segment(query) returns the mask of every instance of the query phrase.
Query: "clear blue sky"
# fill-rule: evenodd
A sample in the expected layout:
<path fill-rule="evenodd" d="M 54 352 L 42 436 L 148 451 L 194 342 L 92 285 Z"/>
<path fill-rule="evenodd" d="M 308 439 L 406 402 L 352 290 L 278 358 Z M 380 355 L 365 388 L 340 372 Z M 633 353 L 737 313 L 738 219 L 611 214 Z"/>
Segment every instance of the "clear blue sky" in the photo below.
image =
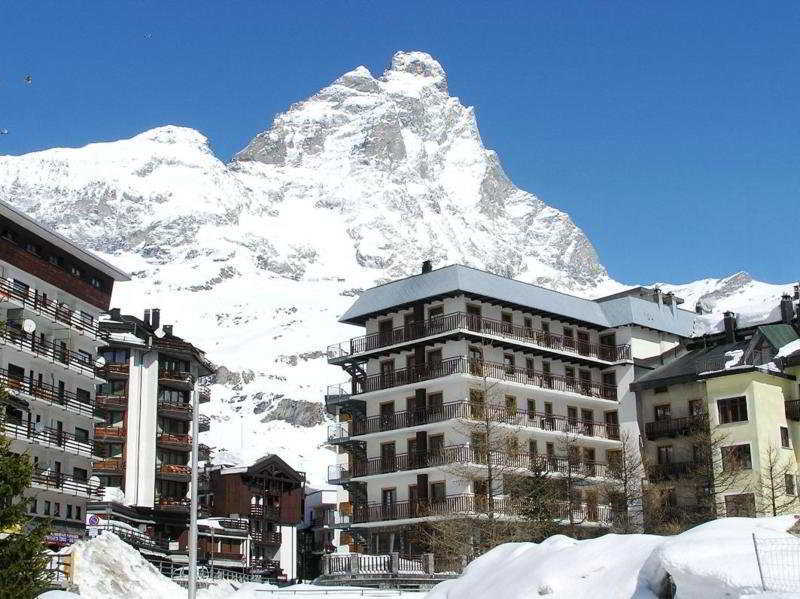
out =
<path fill-rule="evenodd" d="M 197 128 L 208 136 L 219 156 L 226 160 L 272 121 L 273 116 L 361 63 L 379 75 L 396 49 L 421 49 L 435 55 L 448 71 L 451 93 L 475 107 L 485 146 L 496 150 L 512 181 L 566 212 L 586 231 L 613 277 L 626 282 L 683 281 L 747 270 L 758 278 L 781 283 L 800 276 L 800 3 L 734 2 L 342 2 L 333 0 L 319 3 L 293 2 L 5 2 L 0 7 L 0 127 L 10 131 L 0 137 L 0 154 L 17 154 L 54 146 L 79 146 L 92 141 L 126 138 L 151 127 L 172 123 Z M 32 86 L 23 84 L 25 74 L 33 75 Z"/>

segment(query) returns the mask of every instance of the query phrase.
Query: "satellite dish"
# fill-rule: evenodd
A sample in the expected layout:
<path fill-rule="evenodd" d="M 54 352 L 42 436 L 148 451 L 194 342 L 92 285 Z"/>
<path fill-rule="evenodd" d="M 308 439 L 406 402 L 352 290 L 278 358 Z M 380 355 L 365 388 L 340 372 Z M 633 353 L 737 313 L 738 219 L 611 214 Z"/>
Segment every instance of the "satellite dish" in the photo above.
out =
<path fill-rule="evenodd" d="M 101 481 L 99 477 L 95 475 L 94 475 L 90 477 L 88 482 L 90 486 L 95 488 L 100 487 L 101 483 Z"/>
<path fill-rule="evenodd" d="M 95 366 L 99 368 L 102 368 L 106 363 L 106 359 L 102 356 L 98 356 L 95 361 Z"/>
<path fill-rule="evenodd" d="M 32 334 L 36 329 L 36 322 L 31 319 L 25 319 L 22 324 L 22 328 L 25 333 Z"/>

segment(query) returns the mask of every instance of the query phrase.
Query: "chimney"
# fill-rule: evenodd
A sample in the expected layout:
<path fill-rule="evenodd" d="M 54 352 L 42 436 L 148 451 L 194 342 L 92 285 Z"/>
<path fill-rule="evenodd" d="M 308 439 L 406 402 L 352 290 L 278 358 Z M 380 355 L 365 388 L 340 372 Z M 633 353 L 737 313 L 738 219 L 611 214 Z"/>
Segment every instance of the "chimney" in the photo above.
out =
<path fill-rule="evenodd" d="M 173 325 L 164 325 L 163 328 L 164 336 L 169 337 L 173 336 Z"/>
<path fill-rule="evenodd" d="M 152 311 L 151 324 L 153 329 L 156 330 L 160 327 L 160 308 L 153 308 Z"/>
<path fill-rule="evenodd" d="M 698 314 L 702 315 L 704 312 L 702 303 L 698 300 L 696 304 L 695 309 L 696 314 Z"/>
<path fill-rule="evenodd" d="M 794 286 L 794 299 L 796 300 L 800 300 L 800 283 L 799 283 Z"/>
<path fill-rule="evenodd" d="M 785 324 L 791 324 L 793 321 L 795 316 L 794 311 L 793 301 L 790 295 L 788 293 L 783 295 L 781 300 L 780 305 L 781 322 Z"/>
<path fill-rule="evenodd" d="M 655 287 L 653 290 L 653 301 L 659 305 L 660 306 L 664 305 L 663 304 L 663 300 L 662 291 L 659 287 Z"/>
<path fill-rule="evenodd" d="M 430 260 L 424 260 L 422 264 L 422 274 L 428 273 L 432 271 L 432 265 Z"/>
<path fill-rule="evenodd" d="M 724 328 L 726 340 L 727 343 L 734 343 L 736 340 L 736 334 L 737 324 L 736 317 L 734 313 L 727 310 L 724 314 Z"/>
<path fill-rule="evenodd" d="M 151 319 L 151 310 L 149 309 L 145 309 L 144 312 L 143 323 L 144 321 L 145 326 L 150 327 Z"/>
<path fill-rule="evenodd" d="M 112 308 L 109 312 L 110 317 L 112 320 L 119 321 L 121 320 L 121 310 L 118 308 Z"/>

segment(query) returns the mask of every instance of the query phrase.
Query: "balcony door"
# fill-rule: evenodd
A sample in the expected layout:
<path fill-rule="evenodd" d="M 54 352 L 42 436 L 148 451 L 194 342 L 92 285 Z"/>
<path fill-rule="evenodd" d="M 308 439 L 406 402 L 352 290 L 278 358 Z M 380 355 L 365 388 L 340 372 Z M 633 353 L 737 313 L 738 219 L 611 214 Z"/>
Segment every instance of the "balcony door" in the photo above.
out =
<path fill-rule="evenodd" d="M 387 388 L 394 385 L 395 373 L 394 359 L 381 362 L 380 367 L 380 378 L 381 388 Z"/>
<path fill-rule="evenodd" d="M 580 392 L 585 395 L 591 395 L 592 382 L 591 379 L 591 372 L 588 370 L 582 370 L 579 372 L 580 388 Z"/>
<path fill-rule="evenodd" d="M 382 516 L 384 520 L 396 519 L 396 513 L 397 493 L 395 488 L 389 489 L 382 489 L 381 504 Z"/>
<path fill-rule="evenodd" d="M 609 439 L 619 439 L 619 432 L 618 413 L 615 411 L 610 411 L 605 413 L 606 434 Z"/>
<path fill-rule="evenodd" d="M 590 348 L 590 342 L 589 333 L 584 331 L 577 331 L 577 344 L 578 352 L 582 355 L 588 355 Z"/>
<path fill-rule="evenodd" d="M 381 430 L 393 430 L 395 427 L 395 411 L 394 402 L 385 402 L 380 404 L 380 426 Z"/>
<path fill-rule="evenodd" d="M 468 353 L 468 358 L 470 373 L 476 376 L 483 376 L 484 372 L 483 365 L 483 354 L 481 348 L 477 346 L 469 346 Z"/>
<path fill-rule="evenodd" d="M 613 334 L 606 334 L 601 336 L 599 340 L 600 344 L 600 351 L 599 358 L 609 361 L 614 361 L 616 358 L 616 336 Z"/>
<path fill-rule="evenodd" d="M 394 441 L 381 444 L 381 473 L 393 472 L 397 470 L 396 459 L 396 449 Z"/>
<path fill-rule="evenodd" d="M 378 347 L 389 345 L 393 343 L 393 323 L 392 319 L 387 319 L 379 322 Z M 371 347 L 366 349 L 372 349 Z"/>
<path fill-rule="evenodd" d="M 473 487 L 475 499 L 475 507 L 477 512 L 485 512 L 488 507 L 488 485 L 486 480 L 473 480 Z"/>
<path fill-rule="evenodd" d="M 467 327 L 471 330 L 476 331 L 480 331 L 482 328 L 481 307 L 478 305 L 469 304 L 466 308 L 467 318 Z"/>

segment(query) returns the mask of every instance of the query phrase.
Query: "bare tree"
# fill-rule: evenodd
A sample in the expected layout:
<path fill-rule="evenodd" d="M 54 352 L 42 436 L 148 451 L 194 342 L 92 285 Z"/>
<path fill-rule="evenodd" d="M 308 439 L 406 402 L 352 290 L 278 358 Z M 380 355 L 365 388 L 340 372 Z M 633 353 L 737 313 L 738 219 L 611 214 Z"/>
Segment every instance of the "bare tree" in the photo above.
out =
<path fill-rule="evenodd" d="M 771 442 L 761 456 L 758 477 L 755 483 L 755 493 L 759 500 L 761 509 L 765 514 L 778 515 L 795 512 L 798 505 L 795 472 L 791 459 L 782 459 L 781 450 Z"/>
<path fill-rule="evenodd" d="M 612 510 L 612 527 L 615 532 L 624 533 L 633 533 L 641 531 L 644 522 L 646 501 L 643 481 L 646 476 L 646 459 L 629 432 L 625 431 L 620 434 L 620 448 L 608 451 L 608 464 L 603 491 Z M 652 515 L 662 510 L 652 497 L 648 506 Z"/>

